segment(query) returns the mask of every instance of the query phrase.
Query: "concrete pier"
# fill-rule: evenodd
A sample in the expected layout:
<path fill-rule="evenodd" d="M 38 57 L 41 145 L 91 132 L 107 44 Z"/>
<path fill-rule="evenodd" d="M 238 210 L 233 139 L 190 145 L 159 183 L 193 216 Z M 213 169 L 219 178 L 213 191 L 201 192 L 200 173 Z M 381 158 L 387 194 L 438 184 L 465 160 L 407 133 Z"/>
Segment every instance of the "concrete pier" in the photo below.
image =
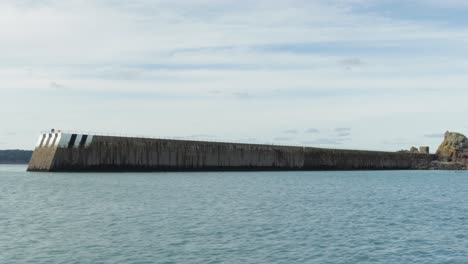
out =
<path fill-rule="evenodd" d="M 429 167 L 430 162 L 436 159 L 436 155 L 424 154 L 369 151 L 329 149 L 306 147 L 285 146 L 194 141 L 105 136 L 65 133 L 45 133 L 40 136 L 28 168 L 29 171 L 84 172 L 113 172 L 136 171 L 218 171 L 261 170 L 389 170 L 412 169 L 425 169 Z"/>

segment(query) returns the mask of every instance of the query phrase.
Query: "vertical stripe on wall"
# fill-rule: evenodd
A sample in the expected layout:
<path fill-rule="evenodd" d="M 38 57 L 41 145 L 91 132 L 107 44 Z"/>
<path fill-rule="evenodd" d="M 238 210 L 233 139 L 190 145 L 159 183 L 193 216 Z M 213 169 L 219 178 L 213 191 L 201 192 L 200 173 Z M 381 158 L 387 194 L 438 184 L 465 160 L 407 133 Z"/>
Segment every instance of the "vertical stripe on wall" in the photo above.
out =
<path fill-rule="evenodd" d="M 50 134 L 47 134 L 47 139 L 45 144 L 44 147 L 48 147 L 50 142 L 51 142 L 52 136 L 51 132 Z"/>
<path fill-rule="evenodd" d="M 93 139 L 93 135 L 88 135 L 85 145 L 85 147 L 87 147 L 91 144 Z"/>
<path fill-rule="evenodd" d="M 59 148 L 67 148 L 70 140 L 71 138 L 71 134 L 63 133 L 60 134 L 60 139 L 58 145 Z"/>
<path fill-rule="evenodd" d="M 81 141 L 83 135 L 77 135 L 77 137 L 75 143 L 73 147 L 78 148 Z"/>
<path fill-rule="evenodd" d="M 77 134 L 72 134 L 72 135 L 68 144 L 68 148 L 72 148 L 74 146 L 77 136 Z"/>
<path fill-rule="evenodd" d="M 55 147 L 59 146 L 62 138 L 62 133 L 57 133 L 57 137 L 54 143 L 54 147 Z"/>
<path fill-rule="evenodd" d="M 39 136 L 35 147 L 52 147 L 67 148 L 71 148 L 75 147 L 84 148 L 88 147 L 92 143 L 93 135 L 86 135 L 74 134 L 62 133 L 46 133 Z"/>
<path fill-rule="evenodd" d="M 58 133 L 54 133 L 56 134 L 53 134 L 53 139 L 50 145 L 52 147 L 54 147 L 57 141 L 58 135 Z"/>
<path fill-rule="evenodd" d="M 46 134 L 41 134 L 39 137 L 38 141 L 36 145 L 36 147 L 42 147 L 43 144 L 46 136 Z"/>
<path fill-rule="evenodd" d="M 84 147 L 87 139 L 88 135 L 82 135 L 82 137 L 79 144 L 79 147 L 82 148 Z"/>

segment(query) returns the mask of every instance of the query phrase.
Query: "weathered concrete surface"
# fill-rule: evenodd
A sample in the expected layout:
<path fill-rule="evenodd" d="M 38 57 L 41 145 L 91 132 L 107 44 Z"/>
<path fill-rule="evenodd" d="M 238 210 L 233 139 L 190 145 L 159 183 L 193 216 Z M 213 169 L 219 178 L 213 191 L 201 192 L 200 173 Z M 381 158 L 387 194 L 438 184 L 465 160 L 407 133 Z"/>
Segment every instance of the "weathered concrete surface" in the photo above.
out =
<path fill-rule="evenodd" d="M 385 170 L 408 169 L 427 169 L 431 161 L 435 160 L 436 156 L 434 155 L 409 153 L 387 152 L 368 151 L 348 150 L 330 149 L 310 148 L 306 148 L 304 164 L 304 169 L 309 170 Z"/>
<path fill-rule="evenodd" d="M 36 147 L 32 155 L 30 162 L 29 161 L 28 171 L 50 171 L 52 168 L 52 163 L 55 157 L 56 152 L 56 148 L 51 148 L 53 147 L 48 148 Z"/>
<path fill-rule="evenodd" d="M 59 146 L 45 147 L 37 147 L 30 164 L 28 170 L 33 171 L 209 171 L 213 170 L 222 171 L 247 170 L 379 170 L 402 169 L 428 169 L 431 161 L 435 160 L 435 155 L 404 153 L 345 150 L 247 144 L 224 143 L 193 141 L 94 136 L 88 145 L 84 146 L 70 145 L 59 143 Z"/>

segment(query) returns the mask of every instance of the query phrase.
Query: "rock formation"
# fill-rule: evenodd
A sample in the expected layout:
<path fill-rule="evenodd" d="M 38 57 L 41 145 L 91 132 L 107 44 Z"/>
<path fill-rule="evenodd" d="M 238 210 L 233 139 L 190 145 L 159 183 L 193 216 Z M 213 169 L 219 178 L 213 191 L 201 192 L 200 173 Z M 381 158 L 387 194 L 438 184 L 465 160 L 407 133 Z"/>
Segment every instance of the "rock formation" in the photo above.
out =
<path fill-rule="evenodd" d="M 462 162 L 445 162 L 437 160 L 430 162 L 428 169 L 433 170 L 466 170 L 468 169 L 467 164 L 466 164 Z"/>
<path fill-rule="evenodd" d="M 419 150 L 415 147 L 414 146 L 410 148 L 409 152 L 414 153 L 419 153 Z"/>
<path fill-rule="evenodd" d="M 446 131 L 444 140 L 439 147 L 436 153 L 440 161 L 445 162 L 468 162 L 468 139 L 463 135 L 459 133 Z M 464 153 L 465 148 L 467 151 L 465 155 L 465 151 Z"/>

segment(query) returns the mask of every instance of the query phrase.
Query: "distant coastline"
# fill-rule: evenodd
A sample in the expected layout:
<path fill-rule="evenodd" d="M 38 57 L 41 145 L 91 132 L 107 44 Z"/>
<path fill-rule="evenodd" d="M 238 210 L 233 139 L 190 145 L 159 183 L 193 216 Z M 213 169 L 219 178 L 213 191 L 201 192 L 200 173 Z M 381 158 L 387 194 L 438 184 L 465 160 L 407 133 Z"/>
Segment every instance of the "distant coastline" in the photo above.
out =
<path fill-rule="evenodd" d="M 33 151 L 25 150 L 20 150 L 17 149 L 13 150 L 0 150 L 0 164 L 28 164 L 31 158 Z"/>

